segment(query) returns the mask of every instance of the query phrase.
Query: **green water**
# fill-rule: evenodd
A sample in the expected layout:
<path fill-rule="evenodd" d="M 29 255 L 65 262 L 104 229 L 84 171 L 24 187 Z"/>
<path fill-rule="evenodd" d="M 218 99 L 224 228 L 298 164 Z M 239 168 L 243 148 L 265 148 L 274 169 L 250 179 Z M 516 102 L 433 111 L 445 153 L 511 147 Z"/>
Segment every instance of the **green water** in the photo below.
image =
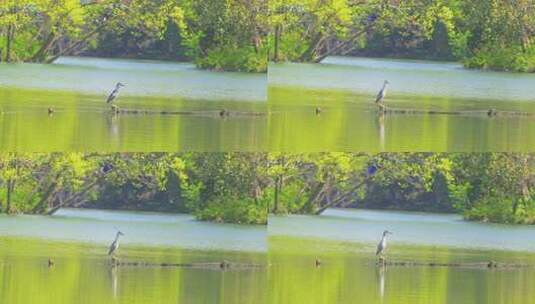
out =
<path fill-rule="evenodd" d="M 261 227 L 213 224 L 194 221 L 190 216 L 126 212 L 115 212 L 84 210 L 62 210 L 54 217 L 30 216 L 0 217 L 0 303 L 262 303 L 266 301 L 267 272 L 264 267 L 256 268 L 222 270 L 217 268 L 131 267 L 123 266 L 115 268 L 110 267 L 110 259 L 107 255 L 107 247 L 113 238 L 117 227 L 125 233 L 116 256 L 122 261 L 142 261 L 152 263 L 197 263 L 226 261 L 259 265 L 265 265 L 266 255 L 265 229 Z M 54 266 L 48 267 L 49 257 L 54 261 Z"/>
<path fill-rule="evenodd" d="M 174 151 L 257 151 L 266 147 L 267 131 L 265 116 L 232 115 L 222 119 L 218 113 L 223 109 L 236 112 L 266 113 L 266 88 L 267 78 L 266 74 L 224 73 L 198 70 L 192 64 L 134 60 L 104 59 L 67 57 L 62 58 L 52 65 L 26 64 L 0 65 L 0 149 L 14 151 L 48 152 L 53 151 Z M 155 114 L 114 116 L 104 101 L 119 80 L 127 84 L 121 91 L 116 103 L 121 109 L 134 109 L 158 112 L 163 111 L 189 111 L 197 114 L 192 115 L 165 115 Z M 54 115 L 48 115 L 48 107 L 54 108 Z"/>
<path fill-rule="evenodd" d="M 330 210 L 320 217 L 308 216 L 271 217 L 269 225 L 269 299 L 271 303 L 535 303 L 535 227 L 481 224 L 464 222 L 458 216 L 391 212 Z M 390 266 L 383 268 L 376 266 L 375 247 L 384 228 L 394 232 L 389 241 L 386 256 L 388 260 L 395 261 L 470 263 L 493 261 L 531 265 L 525 268 L 505 269 L 434 267 L 422 266 L 416 267 Z M 322 262 L 320 267 L 314 266 L 317 258 Z"/>
<path fill-rule="evenodd" d="M 271 150 L 304 152 L 317 151 L 367 151 L 371 152 L 386 151 L 398 152 L 405 151 L 467 152 L 484 151 L 532 151 L 535 146 L 533 117 L 503 116 L 489 118 L 485 115 L 439 115 L 417 114 L 392 114 L 382 117 L 378 115 L 374 101 L 375 96 L 386 78 L 390 82 L 385 103 L 389 106 L 402 109 L 453 110 L 485 111 L 491 108 L 506 111 L 521 111 L 535 114 L 535 94 L 531 88 L 535 82 L 535 75 L 473 71 L 463 69 L 459 64 L 418 61 L 332 57 L 319 64 L 271 64 L 269 71 L 269 87 L 268 91 L 270 114 L 268 124 Z M 316 106 L 322 109 L 321 115 L 314 114 Z"/>
<path fill-rule="evenodd" d="M 208 223 L 196 221 L 189 215 L 173 215 L 154 213 L 63 209 L 53 216 L 0 216 L 0 303 L 288 303 L 535 303 L 535 227 L 486 224 L 465 222 L 457 215 L 330 209 L 320 216 L 270 216 L 268 227 Z M 374 250 L 383 229 L 393 231 L 385 256 L 390 261 L 477 263 L 492 261 L 521 264 L 530 267 L 514 268 L 399 266 L 377 267 Z M 125 232 L 116 256 L 123 262 L 138 261 L 149 263 L 196 263 L 229 261 L 235 263 L 261 265 L 253 268 L 190 268 L 135 266 L 111 267 L 107 249 L 117 229 Z M 48 266 L 48 259 L 55 261 L 53 267 Z M 317 259 L 321 261 L 321 267 L 314 266 Z"/>

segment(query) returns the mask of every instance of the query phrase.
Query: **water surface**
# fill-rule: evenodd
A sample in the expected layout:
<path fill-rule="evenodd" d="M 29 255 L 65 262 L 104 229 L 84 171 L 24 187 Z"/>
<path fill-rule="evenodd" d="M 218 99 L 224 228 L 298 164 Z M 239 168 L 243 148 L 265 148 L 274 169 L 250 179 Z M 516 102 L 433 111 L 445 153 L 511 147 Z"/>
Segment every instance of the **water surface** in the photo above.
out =
<path fill-rule="evenodd" d="M 322 216 L 305 216 L 271 217 L 269 223 L 269 259 L 272 266 L 269 271 L 269 296 L 272 303 L 292 302 L 299 303 L 352 303 L 356 301 L 364 303 L 535 303 L 535 293 L 535 239 L 535 227 L 486 224 L 466 222 L 456 215 L 354 210 L 329 209 Z M 394 232 L 388 244 L 387 259 L 401 261 L 456 263 L 483 263 L 491 260 L 501 262 L 531 265 L 530 267 L 515 269 L 494 269 L 467 267 L 431 267 L 423 266 L 413 267 L 391 266 L 384 268 L 376 266 L 375 247 L 384 228 Z M 315 267 L 316 258 L 321 260 L 321 267 Z"/>
<path fill-rule="evenodd" d="M 133 60 L 65 57 L 50 65 L 32 64 L 0 64 L 0 129 L 0 149 L 14 151 L 48 152 L 53 151 L 175 151 L 257 151 L 265 147 L 267 129 L 265 120 L 267 75 L 263 74 L 245 73 L 227 73 L 199 70 L 189 63 L 180 63 Z M 116 101 L 116 105 L 123 110 L 142 110 L 150 114 L 133 114 L 113 115 L 109 106 L 104 101 L 119 80 L 126 84 Z M 223 118 L 218 114 L 224 109 L 238 114 Z M 187 115 L 161 115 L 161 111 L 191 113 Z M 48 108 L 54 109 L 53 115 L 48 115 Z M 246 115 L 242 113 L 256 113 L 262 115 Z"/>
<path fill-rule="evenodd" d="M 459 64 L 408 60 L 330 57 L 321 64 L 271 64 L 269 71 L 269 105 L 271 114 L 268 122 L 271 149 L 279 151 L 366 151 L 370 152 L 387 151 L 395 152 L 408 151 L 466 152 L 485 151 L 532 151 L 535 146 L 535 140 L 531 135 L 535 119 L 535 93 L 531 88 L 535 82 L 535 75 L 531 74 L 488 72 L 467 70 Z M 388 106 L 399 109 L 458 111 L 467 111 L 465 115 L 391 114 L 384 116 L 378 114 L 374 100 L 385 79 L 390 81 L 385 102 Z M 485 113 L 491 109 L 529 113 L 533 116 L 515 116 L 507 115 L 488 117 Z M 319 116 L 314 112 L 318 106 L 322 111 Z"/>
<path fill-rule="evenodd" d="M 205 223 L 193 220 L 191 216 L 148 213 L 63 209 L 52 217 L 36 216 L 0 216 L 0 303 L 7 303 L 261 303 L 265 302 L 267 278 L 266 268 L 254 268 L 222 270 L 217 268 L 133 267 L 122 266 L 112 269 L 106 248 L 114 237 L 117 227 L 125 233 L 116 256 L 122 261 L 140 261 L 152 263 L 198 263 L 227 261 L 238 263 L 261 265 L 265 264 L 266 243 L 264 227 Z M 48 258 L 54 260 L 54 266 L 48 267 Z"/>

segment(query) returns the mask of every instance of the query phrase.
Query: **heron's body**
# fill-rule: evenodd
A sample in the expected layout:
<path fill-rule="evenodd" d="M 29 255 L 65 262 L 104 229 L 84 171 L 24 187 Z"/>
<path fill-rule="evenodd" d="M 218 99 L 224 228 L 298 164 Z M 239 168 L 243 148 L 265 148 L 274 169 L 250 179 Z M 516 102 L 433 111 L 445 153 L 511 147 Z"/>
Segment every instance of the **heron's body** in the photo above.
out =
<path fill-rule="evenodd" d="M 381 104 L 383 103 L 385 96 L 386 98 L 387 85 L 390 83 L 387 81 L 385 81 L 382 88 L 379 92 L 376 97 L 376 101 L 374 102 Z"/>
<path fill-rule="evenodd" d="M 108 103 L 112 103 L 117 97 L 119 94 L 119 89 L 125 85 L 121 83 L 117 83 L 116 87 L 115 88 L 108 97 L 106 102 Z"/>
<path fill-rule="evenodd" d="M 118 231 L 116 235 L 115 239 L 112 243 L 109 248 L 108 255 L 113 255 L 115 252 L 119 247 L 119 237 L 124 234 L 123 233 L 119 231 Z"/>
<path fill-rule="evenodd" d="M 392 233 L 388 231 L 384 231 L 383 234 L 383 235 L 378 245 L 377 246 L 376 255 L 380 255 L 381 254 L 385 251 L 387 244 L 387 234 L 388 234 Z"/>

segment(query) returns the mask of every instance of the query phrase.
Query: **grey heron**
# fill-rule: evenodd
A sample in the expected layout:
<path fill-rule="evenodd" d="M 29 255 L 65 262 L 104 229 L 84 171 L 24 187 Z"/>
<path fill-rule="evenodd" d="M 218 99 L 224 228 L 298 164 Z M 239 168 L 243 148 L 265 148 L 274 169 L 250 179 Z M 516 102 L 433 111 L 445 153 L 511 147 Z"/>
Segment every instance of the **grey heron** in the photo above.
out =
<path fill-rule="evenodd" d="M 121 231 L 117 231 L 116 237 L 112 243 L 109 248 L 108 255 L 109 255 L 113 256 L 115 252 L 119 247 L 119 237 L 122 235 L 124 235 Z"/>
<path fill-rule="evenodd" d="M 385 80 L 382 88 L 379 92 L 376 97 L 375 103 L 383 105 L 383 101 L 386 95 L 387 85 L 389 84 L 388 80 Z"/>
<path fill-rule="evenodd" d="M 387 236 L 388 234 L 392 234 L 392 232 L 385 230 L 383 233 L 382 237 L 377 247 L 376 255 L 381 255 L 381 257 L 383 253 L 386 249 L 387 244 L 386 242 Z"/>
<path fill-rule="evenodd" d="M 112 103 L 117 97 L 119 93 L 120 88 L 125 86 L 125 84 L 118 82 L 115 87 L 115 88 L 110 94 L 107 99 L 106 103 Z"/>

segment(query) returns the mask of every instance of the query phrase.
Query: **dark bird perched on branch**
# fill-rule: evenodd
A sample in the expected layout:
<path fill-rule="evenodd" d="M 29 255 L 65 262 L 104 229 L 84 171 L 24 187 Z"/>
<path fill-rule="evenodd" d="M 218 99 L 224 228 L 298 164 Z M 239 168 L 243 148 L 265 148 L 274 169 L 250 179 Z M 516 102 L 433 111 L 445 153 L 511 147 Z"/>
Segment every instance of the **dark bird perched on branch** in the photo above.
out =
<path fill-rule="evenodd" d="M 108 103 L 112 103 L 117 97 L 119 93 L 120 88 L 125 86 L 125 85 L 119 82 L 120 83 L 117 83 L 115 88 L 108 97 L 106 102 Z"/>

